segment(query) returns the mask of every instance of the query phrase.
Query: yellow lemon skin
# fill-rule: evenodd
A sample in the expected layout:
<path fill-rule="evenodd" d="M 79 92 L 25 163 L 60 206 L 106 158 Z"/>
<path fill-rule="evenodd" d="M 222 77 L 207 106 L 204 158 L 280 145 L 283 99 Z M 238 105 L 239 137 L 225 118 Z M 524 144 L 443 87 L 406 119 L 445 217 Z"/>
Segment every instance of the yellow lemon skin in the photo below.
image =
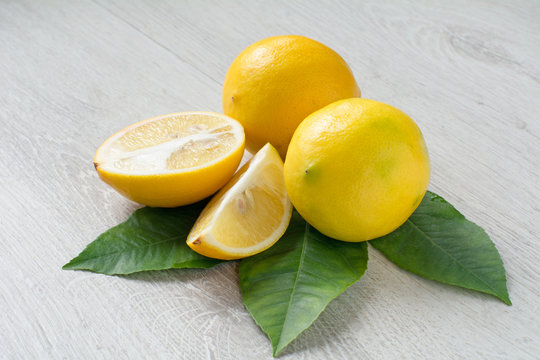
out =
<path fill-rule="evenodd" d="M 339 101 L 329 105 L 308 116 L 296 130 L 290 144 L 284 167 L 286 188 L 293 205 L 308 222 L 323 234 L 342 241 L 357 242 L 369 240 L 388 234 L 404 223 L 421 202 L 428 185 L 430 170 L 428 153 L 422 134 L 413 120 L 400 110 L 389 105 L 372 100 L 355 98 Z"/>
<path fill-rule="evenodd" d="M 291 138 L 296 128 L 304 118 L 313 112 L 337 100 L 361 96 L 360 90 L 349 67 L 340 55 L 323 44 L 302 36 L 287 35 L 271 37 L 260 41 L 248 47 L 234 60 L 227 73 L 224 81 L 222 102 L 224 113 L 243 124 L 246 135 L 246 147 L 250 152 L 254 153 L 268 142 L 272 144 L 284 159 Z"/>
<path fill-rule="evenodd" d="M 230 180 L 241 161 L 243 155 L 244 147 L 242 146 L 236 150 L 225 159 L 211 166 L 192 171 L 181 173 L 131 176 L 131 175 L 106 171 L 97 166 L 95 166 L 101 179 L 127 198 L 138 203 L 153 207 L 173 207 L 182 206 L 194 203 L 208 197 L 216 192 Z"/>

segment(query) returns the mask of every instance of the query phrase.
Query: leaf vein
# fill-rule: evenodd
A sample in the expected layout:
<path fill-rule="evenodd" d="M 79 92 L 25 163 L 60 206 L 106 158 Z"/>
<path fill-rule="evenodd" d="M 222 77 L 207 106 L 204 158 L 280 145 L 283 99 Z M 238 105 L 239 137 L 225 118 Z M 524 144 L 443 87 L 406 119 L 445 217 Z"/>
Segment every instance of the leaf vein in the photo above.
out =
<path fill-rule="evenodd" d="M 309 225 L 306 221 L 305 230 L 303 235 L 301 255 L 299 262 L 298 267 L 297 273 L 291 290 L 291 295 L 290 295 L 287 307 L 287 312 L 285 316 L 278 340 L 278 346 L 281 341 L 281 337 L 283 334 L 283 330 L 287 322 L 290 313 L 289 309 L 291 308 L 299 277 L 301 271 L 300 271 L 303 266 L 306 250 L 306 245 L 308 240 L 309 230 Z"/>
<path fill-rule="evenodd" d="M 480 277 L 474 272 L 464 265 L 456 258 L 433 240 L 430 236 L 417 226 L 412 220 L 408 219 L 407 221 L 411 223 L 414 228 L 418 231 L 426 238 L 435 246 L 438 248 L 449 257 L 457 264 L 460 266 L 474 277 L 484 284 L 492 291 L 496 294 L 498 294 L 498 292 L 488 283 Z"/>
<path fill-rule="evenodd" d="M 121 254 L 129 251 L 132 252 L 132 251 L 147 248 L 161 244 L 175 239 L 175 238 L 179 239 L 183 237 L 181 236 L 174 236 L 169 238 L 148 244 L 149 243 L 142 245 L 144 246 L 135 246 L 131 248 L 125 248 L 115 251 L 106 253 L 102 253 L 94 256 L 84 257 L 81 258 L 80 261 L 84 261 L 91 260 L 99 258 L 113 256 Z M 72 260 L 76 260 L 78 258 L 76 258 Z"/>

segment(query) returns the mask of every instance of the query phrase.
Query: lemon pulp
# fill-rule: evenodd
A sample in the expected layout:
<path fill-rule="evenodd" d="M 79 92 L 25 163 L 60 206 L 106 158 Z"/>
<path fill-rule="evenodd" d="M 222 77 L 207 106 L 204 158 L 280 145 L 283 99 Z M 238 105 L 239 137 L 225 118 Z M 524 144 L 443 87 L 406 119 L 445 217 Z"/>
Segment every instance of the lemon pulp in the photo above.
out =
<path fill-rule="evenodd" d="M 220 190 L 205 208 L 188 236 L 187 243 L 192 249 L 203 255 L 226 260 L 240 258 L 256 254 L 272 246 L 281 236 L 285 231 L 291 217 L 292 207 L 287 195 L 283 175 L 283 163 L 278 153 L 271 145 L 267 144 L 252 158 L 250 162 L 243 166 L 224 188 Z"/>

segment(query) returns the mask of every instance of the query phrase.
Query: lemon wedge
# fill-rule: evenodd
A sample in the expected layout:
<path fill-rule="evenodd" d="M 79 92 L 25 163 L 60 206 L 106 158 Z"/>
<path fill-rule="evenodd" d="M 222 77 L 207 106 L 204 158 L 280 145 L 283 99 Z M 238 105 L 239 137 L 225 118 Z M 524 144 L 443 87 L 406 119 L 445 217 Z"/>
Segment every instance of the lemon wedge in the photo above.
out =
<path fill-rule="evenodd" d="M 236 120 L 221 114 L 210 112 L 184 112 L 160 116 L 139 122 L 120 131 L 108 139 L 100 146 L 95 155 L 94 164 L 99 176 L 121 194 L 136 202 L 155 207 L 174 207 L 193 203 L 212 195 L 229 181 L 239 165 L 243 155 L 245 139 L 243 128 Z"/>
<path fill-rule="evenodd" d="M 284 233 L 290 221 L 292 210 L 292 206 L 286 191 L 283 173 L 283 163 L 277 150 L 268 143 L 256 153 L 253 158 L 238 171 L 225 187 L 220 190 L 205 207 L 188 236 L 187 243 L 193 250 L 205 256 L 226 260 L 242 258 L 259 253 L 272 246 Z"/>

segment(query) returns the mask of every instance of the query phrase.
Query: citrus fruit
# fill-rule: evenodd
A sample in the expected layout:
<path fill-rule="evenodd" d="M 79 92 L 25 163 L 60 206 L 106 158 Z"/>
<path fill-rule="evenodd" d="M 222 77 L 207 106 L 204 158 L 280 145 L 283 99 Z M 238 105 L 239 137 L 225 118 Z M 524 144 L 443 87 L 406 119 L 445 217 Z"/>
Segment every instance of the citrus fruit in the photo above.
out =
<path fill-rule="evenodd" d="M 238 122 L 224 115 L 210 112 L 184 112 L 160 116 L 139 122 L 120 131 L 108 139 L 100 146 L 95 155 L 94 164 L 101 178 L 124 196 L 139 203 L 156 207 L 173 207 L 193 203 L 211 195 L 221 188 L 231 178 L 238 166 L 243 155 L 245 139 L 242 127 Z"/>
<path fill-rule="evenodd" d="M 297 129 L 290 144 L 284 168 L 286 186 L 293 205 L 308 222 L 325 235 L 341 240 L 355 242 L 369 240 L 388 234 L 404 223 L 420 203 L 428 186 L 430 169 L 428 154 L 422 134 L 413 120 L 403 112 L 389 105 L 372 100 L 355 98 L 339 101 L 322 108 L 306 118 Z"/>
<path fill-rule="evenodd" d="M 341 56 L 326 46 L 314 40 L 301 36 L 273 36 L 253 44 L 240 53 L 229 68 L 224 81 L 222 101 L 224 113 L 240 121 L 244 127 L 246 135 L 246 148 L 253 153 L 268 142 L 273 144 L 284 159 L 292 135 L 300 122 L 309 114 L 337 100 L 360 96 L 360 91 L 350 69 Z"/>
<path fill-rule="evenodd" d="M 292 206 L 286 192 L 283 175 L 283 163 L 277 151 L 268 143 L 247 163 L 238 171 L 225 187 L 220 190 L 205 207 L 187 238 L 187 243 L 194 251 L 209 257 L 226 260 L 242 258 L 259 253 L 273 245 L 284 233 L 290 221 L 292 210 Z"/>

